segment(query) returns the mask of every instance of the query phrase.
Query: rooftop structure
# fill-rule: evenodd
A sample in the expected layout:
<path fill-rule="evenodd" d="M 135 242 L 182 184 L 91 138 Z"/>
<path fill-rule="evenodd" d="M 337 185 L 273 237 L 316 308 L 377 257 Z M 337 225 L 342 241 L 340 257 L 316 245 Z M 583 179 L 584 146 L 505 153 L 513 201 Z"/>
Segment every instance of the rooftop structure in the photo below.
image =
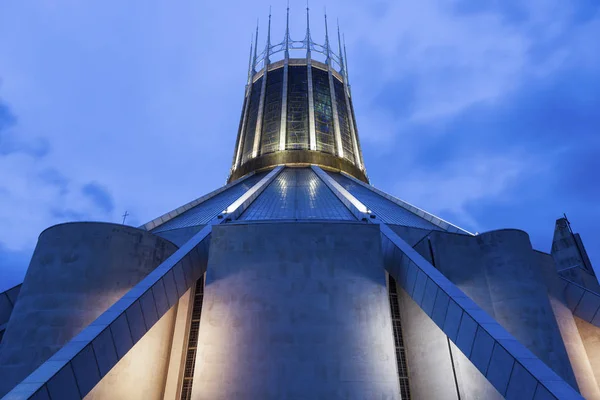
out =
<path fill-rule="evenodd" d="M 50 227 L 41 233 L 23 283 L 0 294 L 0 397 L 6 400 L 29 399 L 306 399 L 600 399 L 600 286 L 582 242 L 565 217 L 558 220 L 550 254 L 533 249 L 526 232 L 512 228 L 475 234 L 369 185 L 358 139 L 344 51 L 332 52 L 327 31 L 324 46 L 313 43 L 308 26 L 304 41 L 293 41 L 289 36 L 289 14 L 284 42 L 272 46 L 270 31 L 264 52 L 252 49 L 243 110 L 228 184 L 137 227 L 101 222 L 71 222 Z M 306 49 L 306 58 L 289 58 L 290 49 Z M 325 63 L 312 60 L 312 51 L 325 54 Z"/>

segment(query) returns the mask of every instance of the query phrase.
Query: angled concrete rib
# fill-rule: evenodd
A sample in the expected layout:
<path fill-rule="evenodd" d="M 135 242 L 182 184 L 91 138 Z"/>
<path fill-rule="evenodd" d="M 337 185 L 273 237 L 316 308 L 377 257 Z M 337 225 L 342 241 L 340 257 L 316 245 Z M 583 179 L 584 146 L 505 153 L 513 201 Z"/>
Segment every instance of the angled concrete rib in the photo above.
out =
<path fill-rule="evenodd" d="M 7 400 L 40 399 L 82 399 L 118 362 L 170 308 L 176 304 L 179 299 L 198 278 L 205 272 L 208 259 L 208 252 L 212 227 L 228 220 L 235 220 L 253 202 L 281 171 L 284 167 L 278 166 L 234 202 L 221 214 L 194 236 L 112 306 L 25 379 L 2 399 Z M 94 351 L 95 348 L 114 349 L 114 352 L 106 351 Z"/>
<path fill-rule="evenodd" d="M 480 307 L 384 223 L 380 222 L 375 215 L 370 215 L 367 220 L 380 226 L 385 265 L 387 270 L 411 297 L 498 391 L 508 399 L 584 399 L 574 389 L 509 333 Z M 365 207 L 347 191 L 341 191 L 333 179 L 318 167 L 312 166 L 319 176 L 347 207 L 355 207 L 354 213 L 364 213 Z"/>
<path fill-rule="evenodd" d="M 561 279 L 564 285 L 564 293 L 566 302 L 568 307 L 574 315 L 595 326 L 600 328 L 600 294 L 599 294 L 576 283 L 561 276 Z"/>
<path fill-rule="evenodd" d="M 19 284 L 1 293 L 0 294 L 0 332 L 5 329 L 15 304 L 22 285 L 23 284 Z"/>

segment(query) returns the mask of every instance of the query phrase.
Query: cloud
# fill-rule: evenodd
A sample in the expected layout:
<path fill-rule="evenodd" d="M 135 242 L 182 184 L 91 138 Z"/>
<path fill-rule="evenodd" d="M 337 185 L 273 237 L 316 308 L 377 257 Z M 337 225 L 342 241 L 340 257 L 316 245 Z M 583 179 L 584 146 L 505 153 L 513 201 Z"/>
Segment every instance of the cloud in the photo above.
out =
<path fill-rule="evenodd" d="M 1 97 L 11 104 L 0 103 L 0 240 L 6 251 L 31 251 L 41 230 L 59 221 L 91 219 L 120 222 L 122 211 L 129 210 L 128 223 L 140 224 L 206 193 L 225 183 L 235 142 L 246 76 L 249 34 L 254 31 L 255 16 L 261 14 L 260 40 L 263 44 L 269 2 L 236 2 L 236 14 L 214 2 L 186 2 L 175 5 L 151 1 L 103 2 L 33 5 L 26 2 L 7 3 L 0 18 L 4 39 L 0 44 Z M 558 212 L 590 208 L 595 195 L 590 169 L 596 168 L 591 138 L 597 125 L 599 53 L 596 44 L 600 29 L 597 1 L 534 0 L 526 2 L 490 0 L 426 0 L 418 2 L 335 0 L 326 2 L 329 16 L 338 16 L 347 40 L 352 94 L 369 175 L 379 187 L 451 220 L 487 229 L 503 226 L 527 227 L 544 243 Z M 292 37 L 304 37 L 304 4 L 292 3 Z M 273 7 L 273 40 L 283 38 L 285 7 Z M 324 38 L 320 12 L 312 12 L 313 38 Z M 591 225 L 581 234 L 597 237 Z M 317 1 L 310 8 L 320 10 L 325 3 Z"/>
<path fill-rule="evenodd" d="M 83 186 L 81 190 L 84 196 L 88 197 L 96 206 L 105 212 L 109 213 L 113 211 L 115 207 L 112 197 L 105 187 L 102 186 L 95 182 L 91 182 Z"/>
<path fill-rule="evenodd" d="M 398 197 L 418 206 L 437 215 L 451 216 L 448 219 L 474 230 L 481 230 L 483 226 L 469 213 L 469 206 L 474 203 L 490 199 L 497 201 L 509 200 L 510 190 L 521 181 L 539 173 L 534 163 L 522 154 L 501 155 L 493 154 L 474 154 L 469 157 L 454 160 L 438 166 L 435 170 L 425 171 L 408 171 L 398 179 L 392 193 Z"/>
<path fill-rule="evenodd" d="M 0 97 L 0 156 L 2 156 L 18 152 L 27 154 L 37 158 L 45 157 L 49 150 L 49 144 L 47 139 L 38 137 L 31 138 L 28 140 L 20 137 L 11 129 L 17 124 L 17 119 L 8 105 Z"/>

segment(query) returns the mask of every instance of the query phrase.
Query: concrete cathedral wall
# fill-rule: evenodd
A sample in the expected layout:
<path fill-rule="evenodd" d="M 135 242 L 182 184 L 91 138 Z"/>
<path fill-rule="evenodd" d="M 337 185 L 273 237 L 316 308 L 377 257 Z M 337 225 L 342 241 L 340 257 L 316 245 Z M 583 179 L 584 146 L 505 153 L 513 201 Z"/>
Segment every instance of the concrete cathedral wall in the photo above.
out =
<path fill-rule="evenodd" d="M 214 227 L 206 280 L 192 395 L 192 399 L 271 399 L 294 398 L 326 399 L 335 398 L 358 399 L 400 399 L 388 296 L 380 246 L 380 235 L 378 226 L 358 223 L 262 223 L 249 225 L 231 224 Z"/>
<path fill-rule="evenodd" d="M 517 230 L 499 230 L 485 233 L 473 237 L 464 235 L 433 232 L 430 237 L 434 265 L 438 269 L 494 318 L 514 336 L 571 385 L 577 389 L 577 384 L 561 334 L 548 295 L 544 272 L 525 232 Z"/>
<path fill-rule="evenodd" d="M 68 223 L 47 228 L 40 236 L 15 307 L 10 318 L 0 351 L 0 396 L 5 394 L 77 334 L 177 249 L 175 245 L 148 232 L 122 225 L 103 223 Z"/>

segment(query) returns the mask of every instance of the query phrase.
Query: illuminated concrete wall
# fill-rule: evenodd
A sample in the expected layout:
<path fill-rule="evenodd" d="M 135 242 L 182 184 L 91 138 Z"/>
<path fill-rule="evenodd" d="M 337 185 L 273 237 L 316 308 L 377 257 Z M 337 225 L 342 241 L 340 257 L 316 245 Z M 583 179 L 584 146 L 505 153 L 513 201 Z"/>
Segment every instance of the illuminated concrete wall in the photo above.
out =
<path fill-rule="evenodd" d="M 176 250 L 176 246 L 148 232 L 127 226 L 103 223 L 72 223 L 58 225 L 45 230 L 40 236 L 15 307 L 8 324 L 0 353 L 0 397 L 24 378 L 103 312 L 165 259 Z"/>
<path fill-rule="evenodd" d="M 158 400 L 163 399 L 168 367 L 176 313 L 176 307 L 172 307 L 142 338 L 85 397 L 85 400 L 103 400 L 107 399 L 120 400 Z"/>
<path fill-rule="evenodd" d="M 416 399 L 442 399 L 447 400 L 488 399 L 492 400 L 503 398 L 500 394 L 447 337 L 430 318 L 410 297 L 405 291 L 398 287 L 400 307 L 403 322 L 402 327 L 406 349 L 411 398 Z"/>
<path fill-rule="evenodd" d="M 528 235 L 524 232 L 516 230 L 501 230 L 484 233 L 474 237 L 438 232 L 432 233 L 431 238 L 434 265 L 449 279 L 468 295 L 491 316 L 571 385 L 577 389 L 577 383 L 549 300 L 543 271 L 531 246 Z"/>
<path fill-rule="evenodd" d="M 596 327 L 585 321 L 575 316 L 575 321 L 582 340 L 592 369 L 596 378 L 596 382 L 600 382 L 600 328 Z"/>
<path fill-rule="evenodd" d="M 388 297 L 380 245 L 380 235 L 378 226 L 358 223 L 263 223 L 250 225 L 221 225 L 213 229 L 197 352 L 192 399 L 340 398 L 355 399 L 399 399 L 399 391 Z"/>
<path fill-rule="evenodd" d="M 551 255 L 536 251 L 535 254 L 539 266 L 543 272 L 552 309 L 560 331 L 565 347 L 567 351 L 574 374 L 581 393 L 586 399 L 600 399 L 600 392 L 594 372 L 589 360 L 573 314 L 566 304 L 564 293 L 564 282 L 556 272 L 556 268 L 555 263 Z"/>

